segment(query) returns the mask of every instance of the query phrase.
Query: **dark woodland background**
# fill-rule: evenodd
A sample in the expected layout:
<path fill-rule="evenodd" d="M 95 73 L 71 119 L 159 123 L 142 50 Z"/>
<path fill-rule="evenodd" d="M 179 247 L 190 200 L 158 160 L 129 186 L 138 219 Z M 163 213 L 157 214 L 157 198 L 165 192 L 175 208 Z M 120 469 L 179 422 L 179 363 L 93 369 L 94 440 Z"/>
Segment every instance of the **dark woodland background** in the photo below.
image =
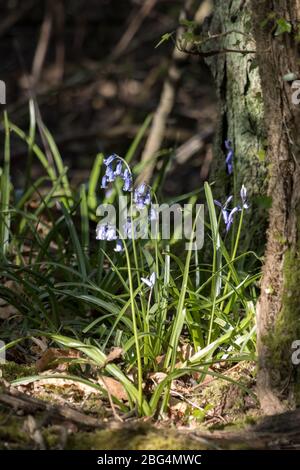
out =
<path fill-rule="evenodd" d="M 0 35 L 1 79 L 6 82 L 8 110 L 11 120 L 25 130 L 28 125 L 28 99 L 33 92 L 37 97 L 42 118 L 52 133 L 69 169 L 72 182 L 76 185 L 86 179 L 96 152 L 123 154 L 147 116 L 156 109 L 170 62 L 174 45 L 171 40 L 155 48 L 163 34 L 176 30 L 180 11 L 183 4 L 182 0 L 70 0 L 66 1 L 16 0 L 2 1 L 0 9 Z M 164 187 L 167 193 L 176 194 L 187 192 L 199 186 L 199 182 L 207 177 L 211 158 L 211 143 L 217 112 L 213 83 L 207 68 L 201 58 L 191 56 L 182 65 L 184 71 L 171 115 L 168 120 L 164 146 L 178 153 Z M 16 183 L 22 182 L 26 149 L 17 143 L 12 146 L 13 177 Z M 206 137 L 194 148 L 188 145 L 196 135 Z M 39 170 L 38 166 L 35 170 L 37 178 Z"/>

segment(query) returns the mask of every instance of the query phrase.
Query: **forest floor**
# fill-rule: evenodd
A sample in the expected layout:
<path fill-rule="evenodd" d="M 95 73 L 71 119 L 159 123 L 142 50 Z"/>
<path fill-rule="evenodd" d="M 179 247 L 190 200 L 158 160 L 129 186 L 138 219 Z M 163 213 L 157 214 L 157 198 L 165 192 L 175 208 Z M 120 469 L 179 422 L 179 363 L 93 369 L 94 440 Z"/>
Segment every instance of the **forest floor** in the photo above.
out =
<path fill-rule="evenodd" d="M 233 382 L 237 379 L 251 392 L 255 384 L 255 363 L 241 363 L 227 372 L 227 376 L 233 383 L 214 378 L 205 380 L 200 386 L 192 386 L 190 382 L 175 381 L 172 387 L 171 400 L 168 413 L 159 420 L 152 418 L 136 418 L 134 414 L 122 415 L 116 407 L 112 408 L 107 397 L 95 393 L 90 387 L 69 380 L 53 379 L 45 379 L 17 386 L 10 385 L 10 381 L 23 376 L 30 376 L 37 373 L 37 365 L 18 365 L 12 361 L 1 366 L 2 378 L 0 384 L 0 449 L 79 449 L 118 450 L 176 449 L 180 450 L 217 449 L 300 449 L 299 412 L 290 412 L 277 417 L 263 418 L 256 402 L 249 393 Z M 107 385 L 110 390 L 126 403 L 126 392 L 111 378 Z M 57 368 L 40 374 L 58 373 Z M 153 377 L 154 381 L 160 377 Z"/>

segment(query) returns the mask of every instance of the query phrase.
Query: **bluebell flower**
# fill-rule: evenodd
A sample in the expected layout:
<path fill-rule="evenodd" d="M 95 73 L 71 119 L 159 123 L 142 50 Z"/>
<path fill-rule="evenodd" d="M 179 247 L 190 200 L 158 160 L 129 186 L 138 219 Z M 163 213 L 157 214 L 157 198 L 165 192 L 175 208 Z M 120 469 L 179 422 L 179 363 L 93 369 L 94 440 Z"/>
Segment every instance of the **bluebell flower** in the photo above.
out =
<path fill-rule="evenodd" d="M 116 154 L 113 154 L 108 157 L 104 159 L 104 164 L 106 167 L 105 175 L 106 179 L 105 180 L 103 176 L 101 187 L 105 189 L 107 187 L 107 183 L 111 183 L 115 181 L 116 177 L 120 177 L 124 180 L 123 191 L 131 191 L 133 182 L 132 177 L 130 170 L 126 167 L 123 173 L 123 168 L 126 164 L 126 162 Z"/>
<path fill-rule="evenodd" d="M 111 165 L 108 165 L 106 171 L 105 175 L 107 176 L 108 182 L 112 182 L 115 181 L 115 173 Z"/>
<path fill-rule="evenodd" d="M 246 188 L 243 184 L 240 191 L 241 202 L 242 200 L 242 206 L 238 205 L 232 209 L 230 210 L 228 207 L 233 198 L 233 196 L 229 196 L 226 201 L 224 205 L 219 202 L 220 201 L 215 200 L 214 202 L 217 206 L 221 208 L 223 219 L 226 226 L 226 232 L 228 232 L 233 222 L 234 216 L 235 213 L 240 212 L 244 209 L 247 210 L 249 209 L 249 205 L 247 199 L 247 190 Z"/>
<path fill-rule="evenodd" d="M 240 195 L 242 202 L 242 207 L 247 210 L 248 208 L 249 210 L 249 205 L 247 199 L 247 190 L 243 183 L 241 190 L 240 191 Z"/>
<path fill-rule="evenodd" d="M 128 238 L 132 239 L 133 237 L 132 233 L 133 234 L 135 235 L 135 228 L 134 221 L 132 220 L 128 217 L 126 221 L 123 226 L 123 228 L 124 238 Z"/>
<path fill-rule="evenodd" d="M 112 241 L 117 239 L 116 231 L 116 227 L 114 225 L 104 224 L 99 223 L 97 226 L 96 231 L 96 239 L 99 240 L 103 240 Z"/>
<path fill-rule="evenodd" d="M 226 227 L 226 231 L 227 233 L 230 229 L 233 222 L 233 217 L 235 213 L 241 211 L 241 207 L 237 206 L 230 210 L 228 207 L 233 198 L 233 196 L 232 195 L 227 198 L 227 199 L 224 205 L 219 202 L 220 201 L 215 200 L 214 202 L 217 206 L 221 208 L 222 216 Z"/>
<path fill-rule="evenodd" d="M 102 189 L 106 189 L 107 187 L 107 182 L 108 184 L 107 180 L 107 176 L 105 174 L 102 178 L 101 183 L 101 187 Z"/>
<path fill-rule="evenodd" d="M 143 196 L 146 190 L 146 185 L 147 184 L 143 183 L 141 185 L 136 188 L 134 194 L 134 198 L 138 197 Z"/>
<path fill-rule="evenodd" d="M 119 238 L 116 243 L 116 245 L 114 249 L 115 252 L 123 252 L 124 250 L 123 244 L 121 240 Z"/>
<path fill-rule="evenodd" d="M 116 228 L 114 225 L 107 225 L 106 236 L 106 240 L 108 241 L 112 241 L 117 239 Z"/>
<path fill-rule="evenodd" d="M 115 173 L 114 171 L 115 176 L 121 176 L 122 174 L 123 164 L 121 160 L 119 160 L 116 166 Z"/>
<path fill-rule="evenodd" d="M 104 164 L 107 166 L 111 165 L 112 162 L 117 158 L 119 157 L 115 154 L 113 154 L 108 157 L 104 159 Z"/>
<path fill-rule="evenodd" d="M 96 239 L 99 240 L 106 240 L 106 236 L 107 224 L 103 224 L 99 223 L 97 226 L 96 231 Z"/>
<path fill-rule="evenodd" d="M 154 271 L 150 276 L 149 278 L 145 278 L 141 277 L 142 282 L 152 289 L 153 289 L 154 286 L 156 281 L 156 274 Z"/>
<path fill-rule="evenodd" d="M 134 195 L 133 199 L 135 204 L 138 209 L 143 209 L 151 203 L 151 196 L 149 187 L 147 187 L 145 183 L 143 183 L 134 191 Z"/>
<path fill-rule="evenodd" d="M 132 177 L 130 172 L 127 167 L 124 172 L 122 178 L 123 176 L 124 183 L 123 187 L 123 191 L 132 191 Z"/>
<path fill-rule="evenodd" d="M 233 222 L 233 217 L 236 212 L 240 211 L 240 207 L 238 206 L 236 206 L 229 212 L 226 224 L 226 232 L 228 232 L 229 231 L 231 226 Z"/>
<path fill-rule="evenodd" d="M 232 142 L 229 140 L 225 140 L 225 146 L 228 152 L 227 151 L 226 161 L 225 159 L 227 170 L 228 175 L 231 175 L 233 172 L 233 157 L 234 153 L 232 145 Z"/>
<path fill-rule="evenodd" d="M 230 211 L 228 208 L 229 205 L 233 198 L 232 194 L 231 196 L 228 197 L 224 205 L 223 204 L 216 200 L 214 200 L 214 202 L 217 206 L 221 208 L 222 216 L 225 224 L 227 227 L 228 219 Z"/>
<path fill-rule="evenodd" d="M 102 180 L 102 183 L 101 188 L 105 188 L 107 187 L 107 183 L 111 183 L 114 182 L 117 176 L 122 176 L 123 164 L 122 159 L 117 155 L 115 153 L 104 159 L 104 164 L 106 168 L 105 174 Z"/>

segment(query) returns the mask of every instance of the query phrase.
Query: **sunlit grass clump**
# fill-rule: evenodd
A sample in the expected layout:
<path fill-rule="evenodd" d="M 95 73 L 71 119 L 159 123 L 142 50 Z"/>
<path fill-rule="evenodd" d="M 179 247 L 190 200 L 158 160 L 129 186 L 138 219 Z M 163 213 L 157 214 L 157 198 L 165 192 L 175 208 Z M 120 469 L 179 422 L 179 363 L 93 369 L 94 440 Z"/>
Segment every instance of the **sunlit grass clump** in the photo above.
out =
<path fill-rule="evenodd" d="M 231 380 L 214 365 L 255 359 L 255 322 L 254 313 L 257 291 L 258 270 L 247 273 L 248 262 L 255 254 L 238 252 L 244 217 L 248 204 L 245 187 L 224 204 L 214 200 L 211 186 L 207 183 L 192 193 L 161 202 L 162 186 L 167 165 L 163 165 L 152 187 L 134 184 L 142 165 L 131 165 L 150 120 L 146 120 L 124 158 L 104 159 L 102 153 L 96 156 L 88 181 L 77 190 L 71 186 L 64 163 L 51 135 L 45 126 L 38 125 L 52 158 L 36 143 L 36 115 L 31 102 L 29 134 L 24 133 L 4 115 L 4 158 L 1 176 L 0 247 L 1 265 L 0 297 L 15 308 L 15 313 L 6 320 L 0 336 L 8 349 L 22 343 L 23 352 L 33 338 L 46 337 L 49 343 L 80 351 L 80 357 L 71 359 L 74 374 L 61 376 L 86 383 L 103 394 L 108 393 L 89 370 L 98 371 L 119 381 L 127 391 L 128 401 L 122 401 L 110 396 L 121 412 L 135 410 L 140 415 L 160 415 L 168 409 L 171 383 L 176 378 L 196 375 L 200 383 L 207 374 Z M 135 218 L 130 214 L 125 232 L 116 230 L 101 222 L 97 206 L 107 203 L 117 206 L 119 197 L 128 192 L 130 202 L 140 209 L 149 208 L 149 225 L 151 221 L 151 204 L 159 202 L 190 204 L 193 210 L 194 223 L 188 240 L 180 240 L 172 235 L 168 241 L 159 236 L 135 237 Z M 10 137 L 13 133 L 28 146 L 28 163 L 24 188 L 13 188 L 11 181 L 10 158 Z M 194 239 L 199 203 L 205 206 L 204 224 L 205 236 L 203 249 L 195 250 Z M 163 380 L 151 388 L 145 386 L 150 374 L 157 371 L 164 373 Z M 36 181 L 31 180 L 31 167 L 36 158 L 45 173 Z M 110 360 L 109 353 L 112 347 L 122 348 L 122 354 L 117 361 Z M 17 379 L 13 383 L 17 384 L 46 378 L 45 374 Z M 185 345 L 191 345 L 188 357 L 182 353 Z"/>

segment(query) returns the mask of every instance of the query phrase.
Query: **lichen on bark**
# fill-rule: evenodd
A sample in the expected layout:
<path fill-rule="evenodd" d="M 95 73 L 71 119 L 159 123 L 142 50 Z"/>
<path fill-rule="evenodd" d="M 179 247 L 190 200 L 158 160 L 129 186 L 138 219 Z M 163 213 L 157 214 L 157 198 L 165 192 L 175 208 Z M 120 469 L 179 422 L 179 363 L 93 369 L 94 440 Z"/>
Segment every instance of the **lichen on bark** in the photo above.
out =
<path fill-rule="evenodd" d="M 264 111 L 260 78 L 255 54 L 251 53 L 229 52 L 214 55 L 206 60 L 214 79 L 219 100 L 219 120 L 214 143 L 214 159 L 212 169 L 211 179 L 215 181 L 214 190 L 214 196 L 222 199 L 234 192 L 237 196 L 242 184 L 246 185 L 252 204 L 246 216 L 246 223 L 252 224 L 243 241 L 243 249 L 254 248 L 254 240 L 260 240 L 263 249 L 266 224 L 266 211 L 259 203 L 261 197 L 266 196 L 267 184 L 267 165 L 264 158 L 265 152 L 266 138 L 263 121 Z M 207 49 L 255 50 L 255 44 L 252 33 L 251 13 L 247 4 L 241 0 L 232 0 L 227 2 L 215 0 L 212 20 L 209 26 L 209 31 L 211 35 L 229 32 L 229 34 L 215 39 L 212 44 L 208 44 Z M 226 175 L 225 158 L 226 151 L 224 145 L 225 139 L 231 139 L 234 149 L 234 174 L 230 176 Z"/>
<path fill-rule="evenodd" d="M 300 339 L 300 296 L 299 292 L 300 270 L 299 242 L 300 238 L 300 139 L 299 135 L 300 121 L 300 108 L 292 103 L 292 85 L 283 78 L 292 70 L 294 74 L 299 75 L 299 42 L 297 38 L 299 21 L 300 1 L 296 0 L 276 2 L 276 11 L 272 0 L 251 0 L 258 61 L 263 93 L 265 120 L 268 143 L 267 157 L 269 164 L 269 183 L 268 192 L 272 199 L 272 205 L 269 216 L 269 225 L 260 300 L 257 309 L 257 323 L 259 366 L 257 388 L 263 410 L 268 414 L 274 414 L 299 405 L 299 393 L 300 381 L 299 370 L 292 365 L 292 342 Z M 275 35 L 277 21 L 281 18 L 290 22 L 290 30 Z"/>

